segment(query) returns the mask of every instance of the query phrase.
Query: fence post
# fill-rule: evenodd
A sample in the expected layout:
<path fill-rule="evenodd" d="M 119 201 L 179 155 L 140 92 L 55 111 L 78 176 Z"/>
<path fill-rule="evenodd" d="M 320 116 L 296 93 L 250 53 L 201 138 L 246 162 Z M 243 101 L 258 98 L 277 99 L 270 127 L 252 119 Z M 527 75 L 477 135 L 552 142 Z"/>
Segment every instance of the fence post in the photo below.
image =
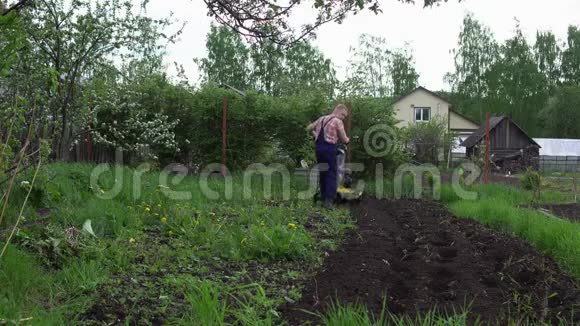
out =
<path fill-rule="evenodd" d="M 485 160 L 486 158 L 485 166 L 485 170 L 484 181 L 487 185 L 489 183 L 490 173 L 490 112 L 486 112 L 486 135 L 485 140 L 486 146 Z"/>
<path fill-rule="evenodd" d="M 227 143 L 226 139 L 227 135 L 227 96 L 223 96 L 223 100 L 222 121 L 222 176 L 225 177 L 227 169 L 226 170 L 227 154 Z"/>
<path fill-rule="evenodd" d="M 577 188 L 576 177 L 576 173 L 579 171 L 577 170 L 579 169 L 575 168 L 572 173 L 573 183 L 574 201 L 574 203 L 577 203 Z"/>
<path fill-rule="evenodd" d="M 351 143 L 347 147 L 347 162 L 351 164 L 352 157 L 352 141 L 351 136 L 352 138 L 351 131 L 351 126 L 352 120 L 351 122 L 352 112 L 352 106 L 351 102 L 348 102 L 347 105 L 348 110 L 347 129 L 347 135 L 351 141 Z"/>

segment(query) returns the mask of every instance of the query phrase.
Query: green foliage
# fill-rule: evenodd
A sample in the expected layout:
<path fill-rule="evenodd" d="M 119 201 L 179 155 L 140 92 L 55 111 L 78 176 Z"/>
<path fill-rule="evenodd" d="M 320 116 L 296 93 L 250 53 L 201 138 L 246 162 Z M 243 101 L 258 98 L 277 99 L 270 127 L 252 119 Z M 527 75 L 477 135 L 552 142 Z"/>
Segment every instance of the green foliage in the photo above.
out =
<path fill-rule="evenodd" d="M 386 303 L 383 303 L 383 307 L 381 311 L 378 315 L 373 315 L 364 305 L 356 304 L 352 304 L 346 305 L 339 302 L 333 302 L 324 314 L 321 315 L 322 324 L 328 326 L 354 325 L 355 326 L 388 325 L 416 325 L 427 326 L 446 325 L 450 326 L 455 325 L 459 326 L 468 324 L 468 310 L 450 315 L 433 310 L 427 312 L 423 314 L 419 314 L 413 317 L 409 316 L 398 316 L 387 312 L 385 308 Z M 476 321 L 473 325 L 479 325 L 480 323 Z"/>
<path fill-rule="evenodd" d="M 134 10 L 133 5 L 119 1 L 96 1 L 78 0 L 74 1 L 51 0 L 32 3 L 19 11 L 20 41 L 18 45 L 15 61 L 5 79 L 0 79 L 0 84 L 8 95 L 0 101 L 0 107 L 10 106 L 19 97 L 25 99 L 30 120 L 37 131 L 36 138 L 50 139 L 54 147 L 53 152 L 57 158 L 67 159 L 74 136 L 85 131 L 88 126 L 82 124 L 85 112 L 81 101 L 88 76 L 96 75 L 101 68 L 110 64 L 113 55 L 121 56 L 122 61 L 142 57 L 154 57 L 160 50 L 158 41 L 164 38 L 169 42 L 174 41 L 173 36 L 166 36 L 160 31 L 170 24 L 166 19 L 153 20 Z"/>
<path fill-rule="evenodd" d="M 541 251 L 555 258 L 558 263 L 576 277 L 580 277 L 580 224 L 548 217 L 543 214 L 530 209 L 516 207 L 498 194 L 483 197 L 478 201 L 460 201 L 450 204 L 451 211 L 458 216 L 473 218 L 493 228 L 507 233 L 514 234 L 528 241 Z M 524 201 L 519 204 L 526 204 Z"/>
<path fill-rule="evenodd" d="M 556 89 L 554 96 L 548 101 L 547 105 L 541 112 L 540 116 L 545 125 L 545 134 L 550 137 L 558 137 L 576 139 L 580 138 L 580 131 L 578 127 L 580 124 L 580 110 L 576 109 L 580 106 L 580 87 L 567 86 L 563 86 Z"/>
<path fill-rule="evenodd" d="M 536 171 L 532 169 L 528 168 L 524 175 L 520 178 L 520 183 L 524 189 L 531 191 L 537 191 L 541 185 L 541 179 L 540 174 Z"/>
<path fill-rule="evenodd" d="M 576 26 L 569 26 L 568 31 L 567 44 L 567 48 L 564 50 L 562 58 L 562 71 L 564 79 L 564 83 L 571 85 L 580 86 L 580 28 Z"/>
<path fill-rule="evenodd" d="M 455 71 L 447 75 L 446 78 L 450 83 L 455 94 L 453 101 L 456 106 L 469 116 L 478 118 L 478 120 L 483 120 L 484 114 L 484 106 L 482 102 L 483 98 L 489 93 L 489 87 L 486 78 L 486 74 L 499 58 L 499 47 L 490 29 L 482 24 L 474 18 L 473 14 L 467 14 L 463 21 L 463 25 L 458 40 L 458 48 L 453 51 L 455 63 Z"/>
<path fill-rule="evenodd" d="M 488 83 L 490 91 L 489 99 L 495 104 L 498 113 L 513 114 L 513 118 L 529 135 L 536 135 L 540 134 L 537 116 L 546 103 L 548 91 L 546 84 L 545 76 L 539 71 L 533 55 L 532 50 L 518 25 L 516 29 L 516 35 L 512 38 L 507 40 L 501 48 L 501 58 L 490 68 Z"/>
<path fill-rule="evenodd" d="M 228 85 L 242 91 L 248 91 L 255 90 L 273 96 L 290 96 L 315 91 L 320 92 L 328 96 L 332 96 L 336 82 L 335 71 L 331 61 L 325 58 L 320 51 L 306 41 L 298 42 L 287 48 L 268 40 L 250 44 L 243 42 L 240 36 L 229 28 L 222 26 L 218 27 L 212 26 L 207 38 L 206 46 L 208 51 L 207 57 L 195 60 L 203 73 L 203 84 L 213 83 L 219 85 Z"/>
<path fill-rule="evenodd" d="M 412 51 L 407 48 L 404 49 L 396 50 L 392 53 L 391 64 L 391 78 L 393 82 L 393 91 L 392 95 L 394 98 L 405 95 L 409 93 L 418 86 L 418 81 L 419 75 L 414 66 L 414 60 Z"/>
<path fill-rule="evenodd" d="M 184 100 L 189 97 L 182 92 L 177 94 L 186 97 L 180 101 L 171 92 L 179 87 L 171 85 L 165 76 L 154 70 L 149 72 L 148 77 L 140 70 L 149 68 L 153 69 L 160 64 L 157 59 L 145 61 L 134 61 L 120 72 L 116 72 L 113 67 L 106 67 L 86 85 L 83 100 L 83 125 L 90 131 L 79 133 L 74 143 L 82 142 L 89 133 L 94 143 L 108 149 L 112 152 L 117 149 L 121 149 L 138 161 L 143 161 L 152 159 L 157 160 L 159 154 L 166 154 L 172 156 L 179 150 L 174 130 L 180 121 L 178 117 L 172 114 L 182 108 Z"/>
<path fill-rule="evenodd" d="M 390 50 L 388 49 L 386 39 L 366 34 L 359 36 L 359 44 L 355 47 L 350 48 L 352 59 L 348 62 L 351 67 L 348 73 L 349 77 L 347 83 L 349 86 L 349 91 L 346 95 L 372 96 L 382 98 L 389 96 L 392 92 L 392 82 L 390 79 Z"/>
<path fill-rule="evenodd" d="M 0 51 L 1 55 L 0 66 L 0 77 L 6 75 L 14 62 L 17 58 L 17 52 L 24 42 L 24 36 L 22 30 L 22 26 L 20 22 L 20 18 L 15 14 L 9 14 L 7 15 L 0 15 Z"/>
<path fill-rule="evenodd" d="M 227 97 L 227 116 L 228 132 L 227 136 L 228 152 L 228 168 L 235 169 L 253 163 L 266 146 L 271 142 L 273 133 L 270 117 L 276 109 L 271 98 L 254 93 L 249 93 L 244 97 L 234 92 L 208 85 L 195 94 L 189 107 L 189 118 L 181 122 L 188 127 L 183 129 L 185 133 L 182 138 L 191 143 L 183 148 L 190 153 L 195 163 L 203 166 L 207 164 L 221 162 L 222 109 L 223 105 L 223 98 Z"/>
<path fill-rule="evenodd" d="M 121 174 L 109 171 L 98 179 L 99 188 L 109 190 L 116 180 L 123 183 L 122 191 L 112 200 L 98 199 L 99 189 L 90 189 L 89 180 L 93 164 L 49 164 L 42 172 L 46 178 L 37 186 L 54 185 L 50 191 L 61 195 L 51 195 L 36 204 L 54 206 L 47 217 L 36 216 L 35 206 L 29 205 L 17 236 L 0 262 L 0 282 L 7 285 L 0 287 L 0 319 L 9 321 L 32 317 L 37 323 L 63 324 L 62 320 L 76 321 L 80 318 L 91 318 L 92 307 L 110 303 L 127 310 L 126 321 L 144 321 L 160 314 L 178 318 L 188 311 L 182 322 L 187 324 L 196 323 L 202 318 L 219 318 L 225 313 L 228 320 L 237 323 L 272 325 L 280 320 L 274 309 L 284 300 L 280 294 L 289 281 L 303 278 L 301 268 L 318 264 L 323 251 L 335 247 L 352 223 L 347 210 L 322 211 L 315 209 L 310 201 L 293 200 L 285 202 L 263 199 L 264 194 L 259 191 L 262 182 L 254 182 L 252 199 L 243 200 L 242 177 L 233 177 L 234 195 L 232 200 L 210 200 L 202 195 L 199 178 L 187 177 L 180 185 L 171 185 L 172 190 L 191 191 L 191 200 L 170 200 L 162 193 L 166 189 L 158 186 L 160 176 L 158 172 L 145 173 L 141 179 L 141 198 L 134 198 L 134 170 L 124 167 Z M 174 280 L 192 274 L 205 281 L 188 283 L 186 290 L 175 289 Z M 250 284 L 244 266 L 256 266 L 256 261 L 260 262 L 256 280 L 271 280 Z M 293 180 L 291 186 L 293 196 L 307 188 L 297 180 Z M 91 220 L 96 238 L 83 231 L 82 227 L 86 220 Z M 209 180 L 210 189 L 223 189 L 223 179 Z M 281 197 L 280 182 L 274 179 L 273 196 Z M 296 300 L 300 293 L 294 288 L 288 295 Z M 18 192 L 15 196 L 14 206 L 21 201 L 22 194 Z M 99 300 L 100 292 L 106 293 L 107 300 Z M 39 302 L 50 304 L 51 310 L 46 310 Z M 126 281 L 129 274 L 133 281 Z"/>
<path fill-rule="evenodd" d="M 202 281 L 200 285 L 193 287 L 191 293 L 186 293 L 186 299 L 191 303 L 191 312 L 185 316 L 185 320 L 187 324 L 192 323 L 202 325 L 224 325 L 228 307 L 226 301 L 223 297 L 224 293 L 220 288 L 209 281 Z"/>
<path fill-rule="evenodd" d="M 511 114 L 516 122 L 530 135 L 565 138 L 569 128 L 553 128 L 560 123 L 574 125 L 573 119 L 555 121 L 557 116 L 568 115 L 567 113 L 560 114 L 548 109 L 560 100 L 563 92 L 557 89 L 563 84 L 571 86 L 579 85 L 578 76 L 580 34 L 576 26 L 570 26 L 568 30 L 568 40 L 562 47 L 552 31 L 537 31 L 535 44 L 530 45 L 524 36 L 517 21 L 514 36 L 499 46 L 490 30 L 475 19 L 471 13 L 465 17 L 457 48 L 455 52 L 455 71 L 445 76 L 453 90 L 450 97 L 456 108 L 466 115 L 479 121 L 483 121 L 485 110 L 497 115 Z M 541 113 L 544 119 L 537 118 Z"/>
<path fill-rule="evenodd" d="M 407 146 L 411 148 L 414 158 L 420 162 L 431 163 L 437 165 L 440 161 L 441 154 L 446 155 L 449 149 L 453 144 L 453 134 L 449 133 L 448 130 L 447 119 L 445 117 L 441 119 L 434 118 L 427 122 L 416 123 L 411 125 L 403 130 L 404 132 L 402 137 Z"/>
<path fill-rule="evenodd" d="M 249 55 L 249 51 L 239 35 L 231 31 L 228 27 L 222 26 L 217 27 L 212 24 L 210 31 L 207 35 L 206 46 L 208 53 L 206 58 L 196 59 L 197 64 L 204 73 L 204 83 L 212 82 L 218 84 L 226 84 L 240 90 L 246 90 L 251 86 L 250 73 L 248 63 Z"/>
<path fill-rule="evenodd" d="M 549 91 L 552 95 L 555 89 L 560 84 L 561 70 L 561 59 L 562 51 L 554 34 L 550 31 L 542 32 L 538 31 L 536 35 L 536 42 L 534 46 L 534 51 L 535 59 L 539 71 L 544 74 L 545 79 L 548 83 Z"/>
<path fill-rule="evenodd" d="M 520 183 L 524 189 L 531 191 L 534 195 L 532 199 L 532 205 L 536 203 L 539 200 L 542 180 L 539 172 L 531 168 L 528 168 L 525 173 L 520 179 Z"/>
<path fill-rule="evenodd" d="M 384 171 L 391 172 L 404 162 L 408 161 L 408 157 L 401 149 L 401 139 L 398 130 L 395 126 L 395 117 L 392 109 L 387 106 L 388 101 L 386 99 L 362 97 L 357 97 L 344 100 L 352 105 L 352 114 L 351 119 L 352 123 L 350 139 L 351 139 L 350 147 L 352 152 L 352 163 L 363 163 L 367 173 L 375 173 L 375 168 L 379 163 L 383 164 Z M 387 153 L 378 157 L 374 156 L 373 153 L 368 151 L 369 143 L 365 144 L 365 134 L 368 134 L 367 142 L 374 137 L 381 142 L 377 147 L 370 145 L 373 150 L 379 150 L 388 149 Z M 379 127 L 378 133 L 374 136 L 370 130 L 374 125 Z"/>
<path fill-rule="evenodd" d="M 341 86 L 340 93 L 343 96 L 370 96 L 379 98 L 394 97 L 400 96 L 405 94 L 417 86 L 419 76 L 414 67 L 413 52 L 409 48 L 391 50 L 388 46 L 387 40 L 383 38 L 374 36 L 368 34 L 364 34 L 359 37 L 359 42 L 357 46 L 350 49 L 351 55 L 349 62 L 350 67 L 347 72 L 347 78 Z"/>

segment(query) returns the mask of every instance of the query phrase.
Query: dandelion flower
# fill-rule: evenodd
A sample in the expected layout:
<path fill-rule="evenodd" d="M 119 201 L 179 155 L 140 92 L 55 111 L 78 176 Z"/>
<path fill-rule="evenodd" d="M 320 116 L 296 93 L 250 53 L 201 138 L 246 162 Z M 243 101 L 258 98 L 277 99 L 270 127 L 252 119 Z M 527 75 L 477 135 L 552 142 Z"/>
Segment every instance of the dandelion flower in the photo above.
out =
<path fill-rule="evenodd" d="M 161 220 L 162 223 L 166 223 L 167 222 L 167 218 L 166 217 L 162 217 Z"/>
<path fill-rule="evenodd" d="M 290 223 L 289 222 L 288 227 L 292 228 L 296 228 L 297 227 L 296 224 L 292 223 Z"/>
<path fill-rule="evenodd" d="M 146 207 L 145 209 L 148 213 L 149 211 L 150 213 L 151 209 L 150 207 Z"/>
<path fill-rule="evenodd" d="M 135 241 L 135 239 L 134 238 L 130 238 L 129 241 L 130 243 L 134 243 Z"/>
<path fill-rule="evenodd" d="M 172 236 L 173 235 L 173 231 L 171 230 L 169 230 L 168 233 L 169 236 Z"/>

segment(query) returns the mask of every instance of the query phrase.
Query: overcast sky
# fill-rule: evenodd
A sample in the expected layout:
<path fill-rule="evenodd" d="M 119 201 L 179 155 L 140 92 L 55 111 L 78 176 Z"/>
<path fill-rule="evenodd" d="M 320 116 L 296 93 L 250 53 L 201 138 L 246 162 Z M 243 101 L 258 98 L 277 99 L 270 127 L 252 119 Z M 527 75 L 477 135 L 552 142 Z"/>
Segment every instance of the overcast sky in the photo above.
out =
<path fill-rule="evenodd" d="M 378 15 L 368 12 L 349 17 L 340 25 L 333 23 L 326 24 L 317 31 L 317 37 L 312 43 L 337 65 L 338 77 L 343 78 L 349 55 L 349 47 L 357 44 L 359 35 L 366 33 L 386 38 L 391 48 L 402 47 L 408 42 L 414 52 L 421 85 L 433 90 L 448 89 L 448 85 L 443 80 L 444 74 L 453 70 L 453 59 L 449 51 L 455 47 L 463 18 L 467 12 L 471 12 L 494 32 L 497 40 L 502 41 L 513 35 L 517 18 L 528 40 L 533 44 L 537 30 L 552 30 L 563 42 L 566 38 L 567 27 L 571 24 L 580 25 L 580 0 L 464 0 L 460 2 L 453 0 L 431 8 L 421 8 L 422 0 L 417 0 L 417 5 L 403 4 L 395 0 L 383 0 L 382 5 L 383 13 Z M 161 17 L 173 12 L 176 19 L 187 24 L 179 42 L 169 47 L 167 61 L 170 73 L 174 74 L 173 61 L 182 64 L 191 80 L 197 84 L 199 77 L 197 68 L 191 59 L 205 56 L 205 39 L 212 21 L 208 16 L 203 0 L 151 0 L 148 11 L 151 16 Z M 313 10 L 307 7 L 314 1 L 303 1 L 300 10 L 295 12 L 294 23 L 302 21 Z"/>

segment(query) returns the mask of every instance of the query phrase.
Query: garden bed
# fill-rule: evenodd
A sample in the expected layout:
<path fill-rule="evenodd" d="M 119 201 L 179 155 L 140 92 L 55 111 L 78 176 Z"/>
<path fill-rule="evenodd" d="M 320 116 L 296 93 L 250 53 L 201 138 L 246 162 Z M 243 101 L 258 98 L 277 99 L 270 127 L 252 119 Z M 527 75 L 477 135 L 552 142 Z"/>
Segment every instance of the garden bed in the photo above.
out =
<path fill-rule="evenodd" d="M 576 222 L 580 222 L 580 204 L 551 204 L 549 205 L 543 205 L 542 208 L 546 209 L 556 216 L 566 218 Z"/>
<path fill-rule="evenodd" d="M 358 303 L 366 305 L 370 311 L 377 314 L 381 311 L 385 298 L 388 312 L 399 315 L 412 315 L 437 309 L 442 313 L 459 313 L 469 306 L 470 318 L 480 316 L 483 321 L 495 322 L 499 319 L 553 321 L 559 319 L 580 320 L 580 291 L 577 281 L 563 273 L 551 258 L 539 253 L 524 241 L 494 232 L 474 221 L 454 218 L 445 208 L 436 203 L 412 200 L 378 200 L 369 198 L 351 210 L 359 228 L 357 232 L 349 234 L 342 246 L 328 257 L 319 273 L 306 284 L 300 303 L 283 306 L 282 313 L 291 324 L 299 324 L 306 321 L 316 321 L 317 317 L 304 311 L 323 312 L 334 299 L 344 303 Z"/>

